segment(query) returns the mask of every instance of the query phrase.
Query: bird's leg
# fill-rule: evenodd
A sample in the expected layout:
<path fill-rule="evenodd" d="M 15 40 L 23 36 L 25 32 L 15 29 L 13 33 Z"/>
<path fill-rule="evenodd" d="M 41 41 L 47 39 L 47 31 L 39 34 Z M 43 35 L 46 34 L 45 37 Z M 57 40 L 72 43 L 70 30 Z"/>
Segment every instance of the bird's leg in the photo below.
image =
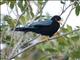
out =
<path fill-rule="evenodd" d="M 40 40 L 43 41 L 48 41 L 49 40 L 49 36 L 40 36 Z"/>
<path fill-rule="evenodd" d="M 53 35 L 57 35 L 56 36 L 60 34 L 61 33 L 57 32 Z"/>

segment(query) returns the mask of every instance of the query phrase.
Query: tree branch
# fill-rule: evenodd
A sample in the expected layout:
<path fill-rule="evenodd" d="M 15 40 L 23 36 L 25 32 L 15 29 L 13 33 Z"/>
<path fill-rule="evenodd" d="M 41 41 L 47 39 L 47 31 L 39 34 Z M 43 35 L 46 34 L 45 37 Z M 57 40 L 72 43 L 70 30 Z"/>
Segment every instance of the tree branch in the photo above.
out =
<path fill-rule="evenodd" d="M 32 47 L 33 47 L 41 43 L 46 42 L 48 41 L 40 41 L 36 39 L 34 41 L 38 41 L 37 42 L 32 44 L 25 48 L 20 52 L 16 54 L 12 57 L 8 60 L 10 60 L 14 58 L 25 51 L 31 48 Z M 71 32 L 66 33 L 61 35 L 61 36 L 56 36 L 48 39 L 51 40 L 61 37 L 62 36 L 63 36 L 70 34 L 76 31 L 79 31 L 80 29 L 76 29 L 78 30 L 74 30 Z M 32 41 L 32 42 L 33 42 L 33 41 Z"/>
<path fill-rule="evenodd" d="M 55 39 L 60 37 L 65 36 L 72 33 L 80 30 L 80 29 L 77 29 L 70 32 L 66 33 L 65 33 L 60 36 L 55 37 L 57 36 L 50 38 L 50 40 Z"/>
<path fill-rule="evenodd" d="M 36 19 L 40 12 L 41 11 L 37 11 L 36 15 L 30 20 L 26 23 L 29 25 Z M 43 4 L 42 11 L 45 6 L 47 2 L 47 1 Z M 36 4 L 35 1 L 34 3 Z M 38 4 L 37 3 L 37 5 L 38 5 Z"/>
<path fill-rule="evenodd" d="M 9 56 L 8 59 L 9 60 L 14 54 L 16 50 L 16 49 L 20 44 L 22 40 L 21 38 L 17 44 L 16 44 L 12 50 L 12 51 Z M 16 27 L 18 24 L 19 20 L 24 13 L 25 13 L 26 9 L 26 7 L 24 11 L 18 18 L 17 20 Z M 31 21 L 33 22 L 33 21 L 37 16 L 39 13 L 33 18 L 32 19 Z M 42 11 L 43 9 L 46 4 L 47 3 L 45 3 L 42 8 Z M 15 27 L 13 30 L 13 34 L 15 29 Z M 26 2 L 27 2 L 27 1 L 26 0 Z"/>
<path fill-rule="evenodd" d="M 21 42 L 23 40 L 19 39 L 21 40 L 16 44 L 18 45 L 15 45 L 8 57 L 8 59 L 13 56 L 14 52 L 16 51 L 16 49 Z M 24 13 L 25 13 L 26 9 L 26 7 L 24 11 L 17 19 L 17 22 L 15 28 L 13 29 L 13 33 L 12 38 L 14 36 L 14 32 L 16 27 L 18 24 L 19 20 Z M 22 38 L 22 37 L 21 36 L 21 38 Z"/>
<path fill-rule="evenodd" d="M 61 28 L 63 28 L 65 25 L 72 11 L 75 7 L 71 9 L 67 17 L 66 18 L 65 22 L 64 23 Z"/>
<path fill-rule="evenodd" d="M 75 3 L 70 4 L 68 7 L 67 7 L 61 12 L 60 16 L 70 7 Z"/>

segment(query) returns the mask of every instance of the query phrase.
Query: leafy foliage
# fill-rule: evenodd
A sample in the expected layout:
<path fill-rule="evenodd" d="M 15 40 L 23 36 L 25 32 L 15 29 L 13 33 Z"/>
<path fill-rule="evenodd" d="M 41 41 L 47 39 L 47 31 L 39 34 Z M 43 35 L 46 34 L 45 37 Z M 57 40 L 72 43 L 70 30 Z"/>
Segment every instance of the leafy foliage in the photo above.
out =
<path fill-rule="evenodd" d="M 75 2 L 76 7 L 75 12 L 77 16 L 79 15 L 80 11 L 80 3 L 77 3 Z"/>
<path fill-rule="evenodd" d="M 14 20 L 9 16 L 4 16 L 4 20 L 7 22 L 10 27 L 14 28 L 16 25 L 16 20 Z"/>

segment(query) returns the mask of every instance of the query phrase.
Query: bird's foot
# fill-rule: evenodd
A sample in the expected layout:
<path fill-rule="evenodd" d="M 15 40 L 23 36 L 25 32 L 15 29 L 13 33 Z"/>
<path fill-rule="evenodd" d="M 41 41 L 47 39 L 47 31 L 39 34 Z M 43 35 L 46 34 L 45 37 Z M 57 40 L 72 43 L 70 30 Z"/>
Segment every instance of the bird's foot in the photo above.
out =
<path fill-rule="evenodd" d="M 41 41 L 49 41 L 49 37 L 47 36 L 42 36 L 41 39 Z"/>

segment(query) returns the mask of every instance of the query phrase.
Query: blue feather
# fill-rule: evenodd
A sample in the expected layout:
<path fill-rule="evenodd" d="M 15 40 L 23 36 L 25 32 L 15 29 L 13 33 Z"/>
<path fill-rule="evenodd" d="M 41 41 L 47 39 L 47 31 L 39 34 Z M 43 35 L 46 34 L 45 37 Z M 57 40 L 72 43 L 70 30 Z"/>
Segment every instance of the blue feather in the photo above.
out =
<path fill-rule="evenodd" d="M 40 26 L 46 26 L 51 25 L 53 21 L 48 19 L 46 20 L 41 20 L 32 22 L 29 26 L 29 27 Z"/>

